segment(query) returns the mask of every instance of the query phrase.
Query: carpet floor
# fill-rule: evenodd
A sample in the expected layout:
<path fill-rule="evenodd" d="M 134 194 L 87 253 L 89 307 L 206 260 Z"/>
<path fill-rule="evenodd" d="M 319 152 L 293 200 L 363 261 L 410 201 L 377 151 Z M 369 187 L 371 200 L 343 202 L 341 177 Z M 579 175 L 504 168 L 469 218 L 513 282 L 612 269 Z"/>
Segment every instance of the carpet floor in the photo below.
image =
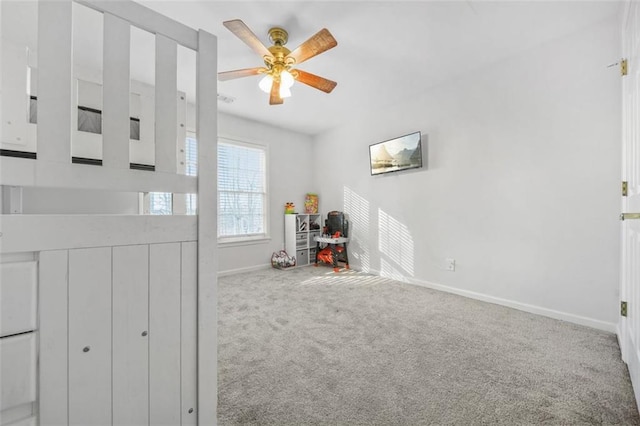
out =
<path fill-rule="evenodd" d="M 271 269 L 219 278 L 218 349 L 218 413 L 220 425 L 454 425 L 603 424 L 640 425 L 639 417 L 626 365 L 621 360 L 616 335 L 438 291 L 352 271 L 333 273 L 330 267 L 307 267 L 284 271 Z"/>

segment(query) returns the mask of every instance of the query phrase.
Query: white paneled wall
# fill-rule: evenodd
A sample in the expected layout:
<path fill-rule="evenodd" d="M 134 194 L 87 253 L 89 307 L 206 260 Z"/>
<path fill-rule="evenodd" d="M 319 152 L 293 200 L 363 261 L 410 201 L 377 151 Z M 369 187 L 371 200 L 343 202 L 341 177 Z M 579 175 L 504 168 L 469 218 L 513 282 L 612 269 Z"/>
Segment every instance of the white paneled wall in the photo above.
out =
<path fill-rule="evenodd" d="M 48 424 L 63 425 L 68 423 L 68 272 L 68 250 L 50 250 L 39 253 L 39 292 L 38 299 L 40 322 L 39 382 L 41 389 L 39 396 L 39 414 L 42 424 Z"/>
<path fill-rule="evenodd" d="M 42 397 L 40 415 L 42 424 L 100 425 L 105 424 L 123 425 L 140 424 L 167 425 L 196 424 L 196 309 L 196 270 L 197 252 L 195 242 L 169 243 L 48 251 L 40 253 L 40 275 L 48 278 L 40 282 L 47 300 L 43 300 L 40 312 L 40 322 L 47 325 L 40 330 L 42 344 L 47 346 L 46 356 L 41 362 L 40 393 Z M 66 312 L 61 308 L 67 304 L 54 301 L 53 292 L 69 296 Z"/>
<path fill-rule="evenodd" d="M 198 247 L 196 242 L 183 242 L 181 246 L 181 330 L 180 334 L 181 384 L 181 422 L 182 426 L 198 424 L 197 417 L 194 413 L 197 405 L 197 381 L 193 379 L 197 374 L 197 366 L 195 362 L 197 355 L 197 339 L 198 335 L 197 324 L 198 301 L 197 254 Z"/>
<path fill-rule="evenodd" d="M 112 288 L 113 360 L 113 425 L 134 424 L 149 425 L 149 410 L 139 408 L 149 406 L 149 339 L 148 335 L 149 315 L 149 245 L 134 245 L 113 248 L 112 259 Z"/>
<path fill-rule="evenodd" d="M 181 287 L 175 284 L 180 282 L 181 269 L 180 244 L 169 243 L 152 245 L 150 249 L 149 326 L 150 330 L 149 343 L 150 398 L 151 424 L 165 425 L 180 424 L 180 333 L 180 303 Z"/>
<path fill-rule="evenodd" d="M 69 425 L 95 425 L 111 423 L 111 379 L 112 337 L 111 324 L 111 274 L 111 247 L 94 248 L 70 250 L 68 260 L 68 339 Z M 43 382 L 40 387 L 45 393 L 47 384 Z M 41 317 L 41 322 L 46 322 L 47 318 Z M 44 275 L 48 271 L 41 271 Z"/>

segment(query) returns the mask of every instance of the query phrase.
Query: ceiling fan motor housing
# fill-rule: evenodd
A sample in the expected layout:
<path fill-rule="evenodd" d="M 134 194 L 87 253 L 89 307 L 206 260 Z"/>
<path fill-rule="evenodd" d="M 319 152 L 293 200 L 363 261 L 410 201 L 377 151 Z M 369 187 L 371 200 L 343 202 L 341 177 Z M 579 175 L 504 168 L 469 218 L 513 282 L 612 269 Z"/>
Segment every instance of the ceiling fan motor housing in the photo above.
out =
<path fill-rule="evenodd" d="M 279 79 L 280 73 L 285 70 L 287 70 L 296 62 L 291 58 L 286 57 L 292 52 L 284 46 L 288 40 L 288 34 L 286 30 L 278 27 L 274 27 L 269 30 L 269 38 L 273 44 L 268 49 L 272 56 L 270 57 L 266 56 L 263 58 L 268 69 L 268 73 L 275 79 Z"/>
<path fill-rule="evenodd" d="M 268 31 L 270 41 L 275 45 L 283 46 L 287 43 L 288 39 L 288 35 L 287 31 L 279 27 L 273 27 Z"/>

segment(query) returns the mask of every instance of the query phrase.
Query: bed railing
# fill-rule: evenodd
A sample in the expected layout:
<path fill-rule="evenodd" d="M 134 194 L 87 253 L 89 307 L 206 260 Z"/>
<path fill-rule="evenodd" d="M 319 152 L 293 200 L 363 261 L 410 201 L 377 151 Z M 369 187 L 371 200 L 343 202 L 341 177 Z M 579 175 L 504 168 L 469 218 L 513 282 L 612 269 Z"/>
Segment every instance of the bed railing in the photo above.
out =
<path fill-rule="evenodd" d="M 28 93 L 9 104 L 3 101 L 5 117 L 23 115 L 24 123 L 6 122 L 15 127 L 3 133 L 0 160 L 0 185 L 14 188 L 6 192 L 4 213 L 20 213 L 20 209 L 5 208 L 20 205 L 20 187 L 91 189 L 121 192 L 162 192 L 198 194 L 198 216 L 175 216 L 171 217 L 100 215 L 36 215 L 4 214 L 0 216 L 0 252 L 3 262 L 45 259 L 46 270 L 40 269 L 39 286 L 58 279 L 60 291 L 71 291 L 69 256 L 107 257 L 114 260 L 117 253 L 129 253 L 124 247 L 146 247 L 148 252 L 170 257 L 171 251 L 164 251 L 163 247 L 174 247 L 184 257 L 178 268 L 182 281 L 196 278 L 197 322 L 197 365 L 181 365 L 185 372 L 192 367 L 197 373 L 197 404 L 190 413 L 179 413 L 182 424 L 215 424 L 217 393 L 216 303 L 217 239 L 216 209 L 217 201 L 217 44 L 216 37 L 202 30 L 197 31 L 131 1 L 65 0 L 37 2 L 37 138 L 29 143 Z M 103 15 L 102 120 L 102 148 L 100 165 L 77 164 L 72 158 L 77 109 L 77 93 L 74 88 L 73 27 L 73 7 L 92 8 Z M 144 170 L 132 169 L 130 130 L 130 37 L 132 26 L 152 33 L 155 38 L 154 127 L 154 165 Z M 180 169 L 185 123 L 178 118 L 180 110 L 175 98 L 179 92 L 177 74 L 179 45 L 195 51 L 197 62 L 194 78 L 196 82 L 196 129 L 198 144 L 198 176 L 185 176 Z M 58 312 L 58 300 L 65 303 L 50 286 L 41 295 L 52 299 L 40 300 L 40 315 L 53 315 L 47 331 L 41 330 L 41 338 L 49 339 L 55 327 L 73 327 L 68 316 Z M 45 355 L 45 372 L 67 367 L 70 357 L 83 357 L 64 340 L 53 355 Z M 41 422 L 73 424 L 75 414 L 56 406 L 56 398 L 41 393 L 38 397 L 51 403 L 41 404 L 41 410 L 52 410 Z M 61 395 L 67 395 L 73 380 L 56 375 L 44 378 L 47 392 L 57 389 Z M 11 65 L 4 62 L 3 97 L 11 91 L 6 83 Z M 112 263 L 112 274 L 128 276 L 125 268 L 116 270 Z M 58 277 L 42 276 L 50 270 L 59 273 Z M 178 321 L 185 322 L 191 313 L 185 312 Z M 123 268 L 131 262 L 121 256 Z M 49 350 L 41 341 L 40 351 Z M 197 256 L 192 268 L 189 259 Z M 45 389 L 40 377 L 40 390 Z"/>
<path fill-rule="evenodd" d="M 177 88 L 177 45 L 198 51 L 199 39 L 198 32 L 133 2 L 79 1 L 78 3 L 103 13 L 104 36 L 102 49 L 104 57 L 102 75 L 102 167 L 87 167 L 72 164 L 72 143 L 75 131 L 70 124 L 74 122 L 76 111 L 74 84 L 72 29 L 72 0 L 40 2 L 38 8 L 37 87 L 37 142 L 34 147 L 27 147 L 27 151 L 34 151 L 35 159 L 0 156 L 0 177 L 3 184 L 15 186 L 38 186 L 72 188 L 116 189 L 123 191 L 197 193 L 197 178 L 178 173 L 180 145 L 177 132 L 185 127 L 184 119 L 178 122 L 176 98 Z M 156 50 L 155 79 L 155 109 L 154 171 L 130 170 L 130 118 L 129 113 L 130 91 L 130 31 L 132 24 L 154 34 Z M 28 143 L 29 133 L 20 138 L 21 144 L 3 139 L 3 150 L 18 149 Z M 27 111 L 29 98 L 22 96 L 15 108 L 21 111 Z M 215 79 L 216 70 L 210 70 L 210 77 Z"/>

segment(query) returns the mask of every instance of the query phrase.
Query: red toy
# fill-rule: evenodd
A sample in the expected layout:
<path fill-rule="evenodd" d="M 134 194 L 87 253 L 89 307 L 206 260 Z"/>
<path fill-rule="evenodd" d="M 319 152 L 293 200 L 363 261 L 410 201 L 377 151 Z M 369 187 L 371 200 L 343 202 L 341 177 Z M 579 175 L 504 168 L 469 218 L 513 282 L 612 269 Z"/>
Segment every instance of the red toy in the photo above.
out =
<path fill-rule="evenodd" d="M 343 246 L 334 245 L 332 246 L 328 246 L 319 251 L 317 255 L 317 260 L 329 264 L 334 265 L 334 269 L 337 273 L 338 268 L 335 266 L 338 262 L 334 262 L 333 253 L 335 250 L 336 256 L 343 253 L 345 249 Z M 332 236 L 332 238 L 338 238 L 342 235 L 340 231 L 336 231 Z M 349 269 L 348 261 L 347 260 L 346 269 Z M 337 257 L 340 258 L 340 256 Z M 317 267 L 317 261 L 316 264 Z"/>

